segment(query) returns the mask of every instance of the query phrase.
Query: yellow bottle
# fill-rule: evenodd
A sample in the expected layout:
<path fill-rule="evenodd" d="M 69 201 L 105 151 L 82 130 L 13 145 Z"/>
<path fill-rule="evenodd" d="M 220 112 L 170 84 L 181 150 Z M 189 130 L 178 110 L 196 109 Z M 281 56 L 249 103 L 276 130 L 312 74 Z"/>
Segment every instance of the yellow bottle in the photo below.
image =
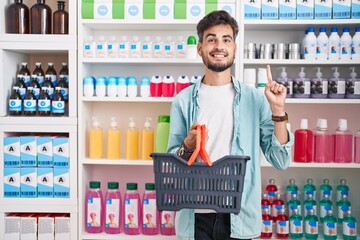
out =
<path fill-rule="evenodd" d="M 103 129 L 101 128 L 99 123 L 95 117 L 93 117 L 92 127 L 91 128 L 89 134 L 89 157 L 92 159 L 99 159 L 103 158 Z"/>
<path fill-rule="evenodd" d="M 110 127 L 107 132 L 107 159 L 120 159 L 120 130 L 117 126 L 117 124 L 114 117 L 112 117 L 111 120 Z"/>
<path fill-rule="evenodd" d="M 149 154 L 154 152 L 154 131 L 151 127 L 150 120 L 151 122 L 151 118 L 147 117 L 145 123 L 145 127 L 141 132 L 141 142 L 140 155 L 140 159 L 147 160 L 152 160 L 152 159 Z"/>
<path fill-rule="evenodd" d="M 126 144 L 125 154 L 125 158 L 128 160 L 138 160 L 139 158 L 139 150 L 138 146 L 139 142 L 139 131 L 135 128 L 136 124 L 135 126 L 134 118 L 130 118 L 129 124 L 129 128 L 126 131 L 126 141 L 125 146 Z"/>

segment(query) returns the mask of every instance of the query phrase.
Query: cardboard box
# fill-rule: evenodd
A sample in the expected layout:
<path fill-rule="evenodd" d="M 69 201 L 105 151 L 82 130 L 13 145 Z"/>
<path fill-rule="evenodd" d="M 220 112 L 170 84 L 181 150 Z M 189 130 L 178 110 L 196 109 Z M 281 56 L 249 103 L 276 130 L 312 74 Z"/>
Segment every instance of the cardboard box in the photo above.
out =
<path fill-rule="evenodd" d="M 55 219 L 50 214 L 46 213 L 41 213 L 43 214 L 36 214 L 37 219 L 38 223 L 38 240 L 54 240 L 55 236 Z"/>
<path fill-rule="evenodd" d="M 297 0 L 279 0 L 279 19 L 296 19 L 296 14 Z"/>
<path fill-rule="evenodd" d="M 20 167 L 20 152 L 21 154 L 20 145 L 20 138 L 18 137 L 4 137 L 4 167 Z"/>
<path fill-rule="evenodd" d="M 37 138 L 37 147 L 38 163 L 38 167 L 53 167 L 53 141 L 52 137 L 48 137 L 42 136 Z"/>
<path fill-rule="evenodd" d="M 218 0 L 217 10 L 224 10 L 228 12 L 231 16 L 235 18 L 236 16 L 236 1 L 232 0 Z"/>
<path fill-rule="evenodd" d="M 81 10 L 83 19 L 124 19 L 124 1 L 126 0 L 82 0 Z"/>
<path fill-rule="evenodd" d="M 54 178 L 53 172 L 53 168 L 38 168 L 38 197 L 41 198 L 53 198 L 53 194 L 54 184 L 53 182 Z"/>
<path fill-rule="evenodd" d="M 244 5 L 244 19 L 261 19 L 261 10 L 262 0 L 245 0 Z"/>
<path fill-rule="evenodd" d="M 360 17 L 360 0 L 352 0 L 351 13 L 351 18 L 354 19 L 359 19 Z"/>
<path fill-rule="evenodd" d="M 315 0 L 315 19 L 331 19 L 332 17 L 332 0 Z"/>
<path fill-rule="evenodd" d="M 53 162 L 54 168 L 59 167 L 68 167 L 69 165 L 69 138 L 67 137 L 54 137 L 53 140 Z"/>
<path fill-rule="evenodd" d="M 125 0 L 124 7 L 124 18 L 128 20 L 139 20 L 143 19 L 143 0 Z"/>
<path fill-rule="evenodd" d="M 21 235 L 21 240 L 37 240 L 37 217 L 32 213 L 24 213 L 22 214 L 21 215 L 21 232 L 20 237 Z"/>
<path fill-rule="evenodd" d="M 54 198 L 69 198 L 70 196 L 70 183 L 69 172 L 69 168 L 54 168 Z"/>
<path fill-rule="evenodd" d="M 20 173 L 20 168 L 4 168 L 4 197 L 7 198 L 19 198 L 20 196 L 20 186 L 21 182 Z"/>
<path fill-rule="evenodd" d="M 266 0 L 262 0 L 262 7 L 261 5 L 262 13 L 262 19 L 278 19 L 279 17 L 279 0 L 270 0 L 272 1 Z"/>
<path fill-rule="evenodd" d="M 309 0 L 305 2 L 302 0 L 297 0 L 297 19 L 314 19 L 314 0 Z"/>
<path fill-rule="evenodd" d="M 55 240 L 69 240 L 70 238 L 70 215 L 68 214 L 53 214 L 54 217 L 55 215 Z"/>
<path fill-rule="evenodd" d="M 161 0 L 156 0 L 155 9 L 155 19 L 160 20 L 173 20 L 174 18 L 174 3 L 173 1 Z M 144 7 L 144 19 L 146 14 Z"/>
<path fill-rule="evenodd" d="M 19 214 L 15 214 L 11 213 L 12 214 L 7 214 L 5 217 L 5 230 L 4 239 L 9 240 L 20 240 L 21 224 L 21 218 Z"/>
<path fill-rule="evenodd" d="M 351 14 L 351 8 L 352 0 L 333 0 L 333 19 L 349 19 Z"/>
<path fill-rule="evenodd" d="M 36 141 L 37 137 L 35 136 L 20 136 L 21 154 L 20 152 L 21 167 L 36 167 L 37 165 L 37 139 Z"/>
<path fill-rule="evenodd" d="M 20 170 L 21 178 L 20 193 L 22 198 L 36 198 L 37 196 L 37 168 L 33 167 L 30 167 L 26 168 L 21 168 Z"/>
<path fill-rule="evenodd" d="M 197 22 L 202 19 L 205 15 L 205 0 L 190 0 L 192 1 L 187 1 L 186 8 L 186 19 L 190 21 Z"/>

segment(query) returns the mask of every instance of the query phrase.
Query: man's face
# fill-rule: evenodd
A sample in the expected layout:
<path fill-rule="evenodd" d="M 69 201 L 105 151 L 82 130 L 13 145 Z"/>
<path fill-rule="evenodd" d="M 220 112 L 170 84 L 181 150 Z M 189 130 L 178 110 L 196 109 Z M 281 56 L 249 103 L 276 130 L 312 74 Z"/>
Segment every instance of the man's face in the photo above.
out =
<path fill-rule="evenodd" d="M 203 62 L 207 68 L 213 71 L 218 72 L 222 72 L 231 67 L 234 61 L 237 47 L 235 40 L 233 36 L 233 32 L 232 28 L 228 25 L 220 24 L 222 25 L 217 25 L 205 30 L 202 43 L 199 43 L 197 47 L 199 53 L 203 60 Z"/>

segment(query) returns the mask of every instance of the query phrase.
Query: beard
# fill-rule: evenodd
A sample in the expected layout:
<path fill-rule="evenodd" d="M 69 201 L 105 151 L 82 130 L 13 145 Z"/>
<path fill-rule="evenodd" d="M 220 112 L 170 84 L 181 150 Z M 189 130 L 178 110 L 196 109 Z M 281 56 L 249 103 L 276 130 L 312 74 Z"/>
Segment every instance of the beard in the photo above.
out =
<path fill-rule="evenodd" d="M 208 69 L 213 71 L 216 72 L 222 72 L 226 70 L 232 66 L 234 62 L 235 56 L 227 62 L 225 63 L 212 63 L 207 57 L 203 56 L 202 57 L 203 62 Z"/>

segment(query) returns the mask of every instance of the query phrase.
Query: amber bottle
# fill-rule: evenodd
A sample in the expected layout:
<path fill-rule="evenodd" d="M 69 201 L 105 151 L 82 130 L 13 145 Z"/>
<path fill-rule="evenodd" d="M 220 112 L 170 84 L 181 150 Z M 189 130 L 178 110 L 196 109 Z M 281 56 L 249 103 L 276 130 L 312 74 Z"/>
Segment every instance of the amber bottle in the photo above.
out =
<path fill-rule="evenodd" d="M 58 10 L 54 12 L 53 17 L 53 34 L 68 34 L 68 21 L 69 15 L 68 17 L 68 12 L 65 11 L 65 1 L 57 1 L 58 9 Z"/>
<path fill-rule="evenodd" d="M 29 32 L 29 9 L 25 4 L 24 5 L 22 0 L 14 0 L 14 3 L 10 4 L 6 9 L 6 33 L 19 34 L 28 34 Z"/>
<path fill-rule="evenodd" d="M 51 34 L 51 19 L 52 13 L 51 8 L 47 5 L 45 4 L 45 0 L 37 0 L 37 3 L 32 6 L 30 10 L 31 16 L 31 33 L 34 34 Z"/>

